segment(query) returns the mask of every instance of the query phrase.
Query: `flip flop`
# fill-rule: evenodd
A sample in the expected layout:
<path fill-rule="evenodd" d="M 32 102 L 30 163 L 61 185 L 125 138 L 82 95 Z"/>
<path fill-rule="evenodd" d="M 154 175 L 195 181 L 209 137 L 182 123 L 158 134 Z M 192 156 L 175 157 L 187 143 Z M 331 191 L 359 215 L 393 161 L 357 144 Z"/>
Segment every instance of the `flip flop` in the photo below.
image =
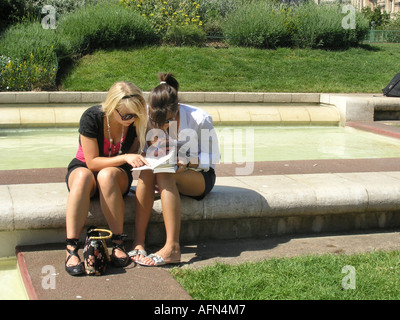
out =
<path fill-rule="evenodd" d="M 137 261 L 138 264 L 143 266 L 154 267 L 163 266 L 163 265 L 180 263 L 180 260 L 169 262 L 168 263 L 160 256 L 156 254 L 151 254 L 146 257 L 150 258 L 154 263 L 154 265 L 148 264 L 142 261 L 141 259 Z"/>
<path fill-rule="evenodd" d="M 135 257 L 139 255 L 144 255 L 142 256 L 147 257 L 147 252 L 145 250 L 135 249 L 128 252 L 128 256 L 131 258 Z M 137 260 L 136 262 L 138 262 Z"/>

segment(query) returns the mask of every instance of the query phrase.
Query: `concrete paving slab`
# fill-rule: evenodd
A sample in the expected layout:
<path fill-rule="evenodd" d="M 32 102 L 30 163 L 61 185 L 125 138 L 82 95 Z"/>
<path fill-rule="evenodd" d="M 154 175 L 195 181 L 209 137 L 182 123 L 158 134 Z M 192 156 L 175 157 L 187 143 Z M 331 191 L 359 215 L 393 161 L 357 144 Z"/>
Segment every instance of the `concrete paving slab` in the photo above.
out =
<path fill-rule="evenodd" d="M 101 276 L 83 276 L 75 277 L 71 276 L 65 271 L 64 264 L 65 255 L 64 246 L 57 244 L 51 244 L 43 246 L 21 247 L 19 251 L 24 259 L 33 288 L 39 300 L 152 300 L 191 300 L 191 298 L 180 285 L 176 282 L 166 268 L 153 268 L 139 267 L 133 263 L 125 268 L 116 268 L 110 267 L 105 275 Z M 49 282 L 50 276 L 54 276 L 54 283 Z M 82 249 L 80 253 L 82 258 Z"/>
<path fill-rule="evenodd" d="M 19 248 L 20 256 L 24 259 L 33 290 L 39 300 L 185 300 L 193 300 L 190 296 L 172 276 L 168 269 L 174 267 L 192 269 L 201 268 L 219 263 L 232 264 L 261 261 L 266 259 L 292 257 L 304 255 L 337 254 L 353 254 L 383 250 L 400 250 L 400 230 L 389 230 L 385 232 L 372 230 L 367 233 L 303 235 L 290 235 L 270 237 L 267 236 L 261 239 L 212 240 L 197 243 L 190 243 L 182 244 L 182 263 L 178 265 L 156 268 L 150 268 L 132 264 L 123 269 L 111 268 L 105 275 L 97 277 L 82 276 L 78 277 L 69 276 L 64 269 L 65 252 L 61 244 L 53 244 L 37 246 L 27 246 Z M 49 281 L 49 274 L 55 277 L 54 288 Z M 155 247 L 147 247 L 148 253 L 159 250 Z"/>

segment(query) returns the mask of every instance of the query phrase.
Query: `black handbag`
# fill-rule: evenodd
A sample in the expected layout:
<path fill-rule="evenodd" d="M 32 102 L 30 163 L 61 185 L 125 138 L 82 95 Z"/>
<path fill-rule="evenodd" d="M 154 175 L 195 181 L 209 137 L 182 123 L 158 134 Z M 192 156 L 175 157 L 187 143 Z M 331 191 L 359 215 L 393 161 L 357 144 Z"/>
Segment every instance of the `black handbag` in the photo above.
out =
<path fill-rule="evenodd" d="M 97 276 L 102 275 L 106 272 L 108 265 L 110 261 L 110 257 L 108 251 L 105 240 L 112 237 L 112 232 L 108 230 L 103 229 L 99 229 L 94 226 L 88 228 L 83 251 L 84 263 L 85 271 L 87 275 L 93 275 Z M 102 233 L 109 233 L 105 236 L 100 234 Z"/>
<path fill-rule="evenodd" d="M 389 83 L 384 89 L 382 89 L 383 94 L 388 97 L 400 97 L 400 73 L 397 73 Z"/>

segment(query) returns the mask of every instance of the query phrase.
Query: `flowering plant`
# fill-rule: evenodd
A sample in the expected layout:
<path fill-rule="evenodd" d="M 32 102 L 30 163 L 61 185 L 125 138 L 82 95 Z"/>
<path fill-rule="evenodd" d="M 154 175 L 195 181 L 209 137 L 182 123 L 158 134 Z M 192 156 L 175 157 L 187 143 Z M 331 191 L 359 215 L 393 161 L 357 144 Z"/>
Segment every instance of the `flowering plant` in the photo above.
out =
<path fill-rule="evenodd" d="M 55 89 L 55 83 L 57 70 L 57 66 L 45 66 L 39 63 L 32 53 L 27 60 L 16 59 L 12 60 L 5 56 L 0 56 L 0 91 L 28 91 L 38 89 Z"/>
<path fill-rule="evenodd" d="M 195 1 L 187 0 L 120 0 L 121 4 L 139 12 L 142 16 L 147 18 L 153 25 L 156 31 L 161 35 L 166 34 L 171 27 L 179 27 L 183 28 L 187 26 L 194 26 L 201 27 L 203 23 L 200 18 L 200 4 Z"/>

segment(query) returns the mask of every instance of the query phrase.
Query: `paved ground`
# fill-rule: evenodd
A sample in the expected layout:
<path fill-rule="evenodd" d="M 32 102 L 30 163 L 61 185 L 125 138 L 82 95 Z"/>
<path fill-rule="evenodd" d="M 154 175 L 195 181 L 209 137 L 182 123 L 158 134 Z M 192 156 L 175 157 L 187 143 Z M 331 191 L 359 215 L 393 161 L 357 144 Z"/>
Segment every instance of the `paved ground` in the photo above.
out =
<path fill-rule="evenodd" d="M 188 293 L 173 279 L 169 272 L 170 267 L 154 268 L 140 266 L 133 263 L 124 269 L 110 268 L 108 274 L 98 277 L 71 277 L 64 270 L 64 249 L 62 245 L 54 245 L 23 247 L 19 249 L 24 259 L 33 287 L 38 299 L 43 300 L 114 300 L 192 300 Z M 400 250 L 400 231 L 392 230 L 388 232 L 379 232 L 369 231 L 369 233 L 320 235 L 316 236 L 308 235 L 281 236 L 262 239 L 246 239 L 223 241 L 210 241 L 192 244 L 185 244 L 182 249 L 182 262 L 179 268 L 196 268 L 215 264 L 216 262 L 234 264 L 249 261 L 257 261 L 274 257 L 288 257 L 306 254 L 321 254 L 325 253 L 336 254 L 340 253 L 349 254 L 379 250 Z M 53 271 L 55 276 L 54 288 L 51 287 L 50 276 Z M 42 268 L 50 265 L 51 271 Z M 150 252 L 156 248 L 148 248 Z"/>

